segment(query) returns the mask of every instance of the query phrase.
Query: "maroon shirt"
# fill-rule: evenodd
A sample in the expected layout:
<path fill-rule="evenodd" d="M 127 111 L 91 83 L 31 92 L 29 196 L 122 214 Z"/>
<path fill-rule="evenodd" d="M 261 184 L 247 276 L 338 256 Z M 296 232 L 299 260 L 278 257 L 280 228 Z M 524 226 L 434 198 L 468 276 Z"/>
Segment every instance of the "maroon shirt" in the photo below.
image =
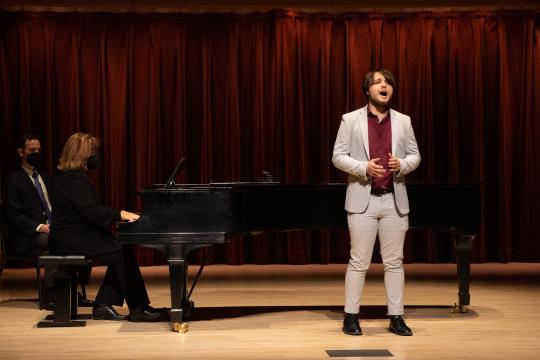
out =
<path fill-rule="evenodd" d="M 387 154 L 391 153 L 391 129 L 390 112 L 379 122 L 378 117 L 370 112 L 368 108 L 368 133 L 369 139 L 370 159 L 379 158 L 381 159 L 376 164 L 383 166 L 387 171 L 383 177 L 372 177 L 372 189 L 393 189 L 393 173 L 389 171 L 388 164 L 390 156 Z"/>

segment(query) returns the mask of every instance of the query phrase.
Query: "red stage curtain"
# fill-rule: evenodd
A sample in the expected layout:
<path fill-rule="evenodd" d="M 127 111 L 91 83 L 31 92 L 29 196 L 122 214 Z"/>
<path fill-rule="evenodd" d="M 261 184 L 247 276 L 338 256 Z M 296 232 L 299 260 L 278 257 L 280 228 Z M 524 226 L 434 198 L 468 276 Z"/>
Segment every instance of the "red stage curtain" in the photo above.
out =
<path fill-rule="evenodd" d="M 164 182 L 178 159 L 185 156 L 188 160 L 178 181 L 193 183 L 260 180 L 263 169 L 271 172 L 277 180 L 286 183 L 344 182 L 346 177 L 331 165 L 332 149 L 341 115 L 366 104 L 360 87 L 365 72 L 382 66 L 394 72 L 398 80 L 395 109 L 411 115 L 423 159 L 420 169 L 409 176 L 409 182 L 481 182 L 483 191 L 483 222 L 481 234 L 475 243 L 474 262 L 540 261 L 540 236 L 534 219 L 540 212 L 540 192 L 535 182 L 540 176 L 540 148 L 536 141 L 540 136 L 540 80 L 540 14 L 528 11 L 368 14 L 354 13 L 334 15 L 277 11 L 261 14 L 137 14 L 0 12 L 0 74 L 1 172 L 3 177 L 17 166 L 15 139 L 21 132 L 32 131 L 41 135 L 48 171 L 55 174 L 55 163 L 68 136 L 78 130 L 90 132 L 103 140 L 104 166 L 93 177 L 105 204 L 138 211 L 143 207 L 135 192 L 153 183 Z M 348 234 L 344 231 L 257 235 L 252 239 L 233 238 L 229 245 L 217 248 L 211 261 L 230 263 L 313 263 L 346 262 L 348 258 Z M 451 262 L 451 244 L 443 236 L 427 231 L 410 231 L 406 245 L 406 262 Z M 138 251 L 143 264 L 161 263 L 163 257 L 148 249 Z"/>

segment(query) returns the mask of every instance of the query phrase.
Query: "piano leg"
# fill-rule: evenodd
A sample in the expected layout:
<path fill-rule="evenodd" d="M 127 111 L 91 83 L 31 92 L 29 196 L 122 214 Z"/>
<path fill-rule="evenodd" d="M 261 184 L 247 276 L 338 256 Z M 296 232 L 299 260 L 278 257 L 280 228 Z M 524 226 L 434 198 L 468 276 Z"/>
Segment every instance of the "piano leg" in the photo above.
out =
<path fill-rule="evenodd" d="M 456 256 L 458 281 L 458 303 L 454 304 L 453 311 L 455 313 L 467 313 L 468 311 L 467 306 L 470 305 L 470 295 L 469 291 L 470 279 L 470 266 L 472 251 L 472 245 L 475 235 L 465 234 L 452 234 Z"/>
<path fill-rule="evenodd" d="M 171 305 L 170 315 L 172 331 L 181 332 L 188 332 L 188 323 L 183 321 L 183 307 L 186 294 L 186 283 L 185 283 L 187 271 L 187 264 L 183 256 L 180 258 L 168 259 L 169 267 L 170 283 Z"/>

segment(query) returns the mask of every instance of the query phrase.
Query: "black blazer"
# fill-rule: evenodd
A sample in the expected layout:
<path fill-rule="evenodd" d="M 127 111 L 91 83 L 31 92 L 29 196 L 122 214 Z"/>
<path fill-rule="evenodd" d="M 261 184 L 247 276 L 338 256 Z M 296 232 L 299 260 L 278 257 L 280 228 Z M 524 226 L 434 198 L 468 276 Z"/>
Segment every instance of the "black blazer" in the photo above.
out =
<path fill-rule="evenodd" d="M 44 224 L 47 220 L 39 195 L 34 184 L 26 172 L 21 168 L 10 174 L 6 179 L 6 201 L 4 210 L 6 215 L 7 225 L 6 252 L 11 255 L 20 255 L 32 249 L 33 237 L 38 235 L 35 230 L 39 224 Z M 47 175 L 40 173 L 42 179 L 50 199 L 52 187 L 52 179 Z"/>
<path fill-rule="evenodd" d="M 95 191 L 90 179 L 84 172 L 77 170 L 68 170 L 60 174 L 54 183 L 51 197 L 53 222 L 49 239 L 49 248 L 52 253 L 64 254 L 71 253 L 75 254 L 96 255 L 118 250 L 120 246 L 112 235 L 110 229 L 111 224 L 120 220 L 120 211 L 116 209 L 102 206 Z"/>

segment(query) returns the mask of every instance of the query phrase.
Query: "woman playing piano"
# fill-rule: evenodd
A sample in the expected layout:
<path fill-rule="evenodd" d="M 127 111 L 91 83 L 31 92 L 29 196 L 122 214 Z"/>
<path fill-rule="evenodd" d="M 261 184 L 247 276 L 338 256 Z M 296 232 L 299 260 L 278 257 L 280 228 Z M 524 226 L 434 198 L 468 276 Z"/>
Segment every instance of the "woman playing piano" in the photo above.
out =
<path fill-rule="evenodd" d="M 62 254 L 83 254 L 108 266 L 103 282 L 96 297 L 92 313 L 94 319 L 142 321 L 159 321 L 162 314 L 149 305 L 149 300 L 143 279 L 135 256 L 131 247 L 121 246 L 110 232 L 110 225 L 120 220 L 135 221 L 140 217 L 136 214 L 101 205 L 87 171 L 98 168 L 100 161 L 97 151 L 101 142 L 97 138 L 85 133 L 77 132 L 67 140 L 57 167 L 61 172 L 54 184 L 51 197 L 53 221 L 49 243 L 51 253 Z M 127 317 L 119 314 L 112 305 L 122 306 L 125 299 L 131 313 Z"/>

